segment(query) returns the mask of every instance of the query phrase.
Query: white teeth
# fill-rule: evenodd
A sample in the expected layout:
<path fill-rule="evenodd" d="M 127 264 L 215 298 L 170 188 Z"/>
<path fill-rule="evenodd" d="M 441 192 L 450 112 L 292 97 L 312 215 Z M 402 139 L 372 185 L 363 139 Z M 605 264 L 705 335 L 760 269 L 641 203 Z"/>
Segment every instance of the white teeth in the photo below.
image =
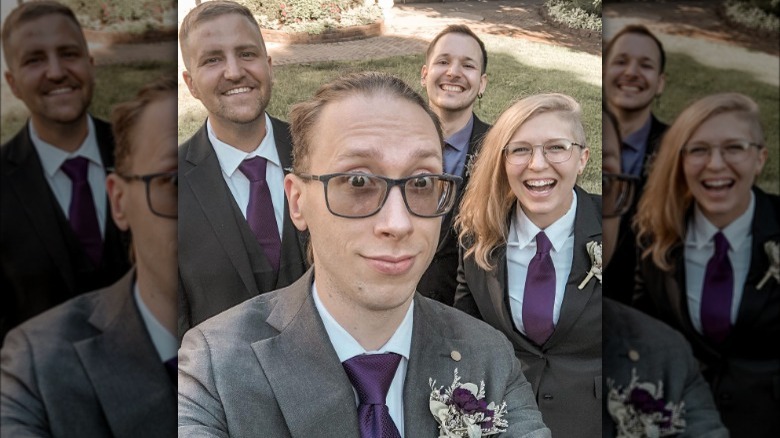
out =
<path fill-rule="evenodd" d="M 526 184 L 532 187 L 542 187 L 548 185 L 554 184 L 554 180 L 528 180 L 530 181 L 526 181 Z"/>
<path fill-rule="evenodd" d="M 640 88 L 639 87 L 631 86 L 622 86 L 621 89 L 625 91 L 634 92 L 639 92 L 640 90 Z"/>
<path fill-rule="evenodd" d="M 463 87 L 450 85 L 442 85 L 442 89 L 445 91 L 459 92 L 463 91 Z"/>
<path fill-rule="evenodd" d="M 50 91 L 49 92 L 48 94 L 51 95 L 56 95 L 68 93 L 72 91 L 74 89 L 70 87 L 64 87 L 66 88 L 61 88 Z"/>
<path fill-rule="evenodd" d="M 238 94 L 241 93 L 248 92 L 252 89 L 248 87 L 239 87 L 241 88 L 236 88 L 228 91 L 223 94 L 228 95 Z"/>
<path fill-rule="evenodd" d="M 721 180 L 711 180 L 701 183 L 706 187 L 717 188 L 727 186 L 729 185 L 734 181 L 730 179 L 723 179 Z"/>

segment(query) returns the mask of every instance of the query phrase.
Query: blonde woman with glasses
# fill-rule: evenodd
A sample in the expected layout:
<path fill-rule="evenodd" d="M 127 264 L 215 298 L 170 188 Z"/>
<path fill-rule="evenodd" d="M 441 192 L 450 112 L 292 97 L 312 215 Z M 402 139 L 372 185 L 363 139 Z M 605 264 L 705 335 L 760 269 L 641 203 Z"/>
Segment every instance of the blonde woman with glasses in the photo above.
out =
<path fill-rule="evenodd" d="M 601 437 L 601 274 L 601 197 L 588 194 L 575 184 L 588 162 L 589 153 L 581 120 L 580 105 L 571 97 L 561 94 L 539 94 L 519 100 L 501 115 L 486 137 L 474 167 L 457 222 L 461 251 L 455 306 L 489 323 L 509 337 L 523 366 L 523 371 L 532 384 L 544 422 L 556 437 Z"/>
<path fill-rule="evenodd" d="M 722 93 L 704 97 L 683 110 L 664 137 L 657 160 L 639 204 L 635 224 L 640 251 L 635 300 L 637 307 L 670 324 L 688 338 L 710 384 L 724 423 L 734 437 L 780 436 L 780 348 L 777 341 L 780 337 L 780 288 L 776 271 L 780 269 L 777 246 L 780 241 L 780 198 L 765 193 L 753 185 L 767 160 L 768 152 L 765 146 L 758 105 L 747 96 L 736 93 Z"/>

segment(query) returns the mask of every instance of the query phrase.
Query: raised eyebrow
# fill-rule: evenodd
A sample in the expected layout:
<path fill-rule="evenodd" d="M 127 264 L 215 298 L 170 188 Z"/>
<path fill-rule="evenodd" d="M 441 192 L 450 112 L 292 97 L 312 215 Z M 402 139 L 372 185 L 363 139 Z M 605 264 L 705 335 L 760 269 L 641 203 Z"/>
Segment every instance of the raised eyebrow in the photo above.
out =
<path fill-rule="evenodd" d="M 255 50 L 259 52 L 263 52 L 259 46 L 255 45 L 242 45 L 234 48 L 234 51 L 237 52 L 248 50 Z"/>
<path fill-rule="evenodd" d="M 201 60 L 215 56 L 222 56 L 224 52 L 220 49 L 215 49 L 213 50 L 209 50 L 202 53 L 200 55 L 197 59 Z"/>

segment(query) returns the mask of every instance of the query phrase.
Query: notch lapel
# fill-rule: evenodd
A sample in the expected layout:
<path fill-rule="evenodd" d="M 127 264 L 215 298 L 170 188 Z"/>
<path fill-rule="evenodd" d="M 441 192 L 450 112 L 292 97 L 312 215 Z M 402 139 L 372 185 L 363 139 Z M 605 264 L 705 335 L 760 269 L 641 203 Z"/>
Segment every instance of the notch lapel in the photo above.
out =
<path fill-rule="evenodd" d="M 184 172 L 184 183 L 189 185 L 203 212 L 210 224 L 228 258 L 242 280 L 247 291 L 256 291 L 257 287 L 242 235 L 233 213 L 235 203 L 228 189 L 222 176 L 222 171 L 207 134 L 205 123 L 194 137 L 186 159 L 194 167 Z"/>
<path fill-rule="evenodd" d="M 132 287 L 135 270 L 131 271 L 102 295 L 91 316 L 89 322 L 100 331 L 96 336 L 75 342 L 74 347 L 88 376 L 114 436 L 121 437 L 159 436 L 166 426 L 170 427 L 170 433 L 175 433 L 176 400 L 175 392 L 164 366 L 149 336 L 133 297 Z"/>
<path fill-rule="evenodd" d="M 42 165 L 29 136 L 29 122 L 9 145 L 9 161 L 17 166 L 9 171 L 8 181 L 29 221 L 65 280 L 67 290 L 75 290 L 75 285 L 74 269 L 67 248 L 67 244 L 57 219 L 65 217 L 48 184 L 44 178 Z"/>
<path fill-rule="evenodd" d="M 312 268 L 300 282 L 281 297 L 266 322 L 279 331 L 279 335 L 253 343 L 252 348 L 274 394 L 292 436 L 303 436 L 360 438 L 355 397 L 351 384 L 330 341 L 314 304 L 311 292 L 313 273 Z M 306 408 L 301 406 L 302 399 L 307 401 Z"/>

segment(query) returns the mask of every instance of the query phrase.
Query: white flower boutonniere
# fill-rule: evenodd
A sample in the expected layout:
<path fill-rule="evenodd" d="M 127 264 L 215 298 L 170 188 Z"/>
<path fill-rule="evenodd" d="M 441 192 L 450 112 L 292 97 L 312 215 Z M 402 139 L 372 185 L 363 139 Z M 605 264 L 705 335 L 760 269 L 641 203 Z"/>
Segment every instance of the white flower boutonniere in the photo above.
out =
<path fill-rule="evenodd" d="M 596 277 L 600 283 L 602 280 L 602 243 L 600 242 L 591 241 L 586 244 L 586 248 L 591 260 L 591 268 L 584 280 L 579 284 L 578 289 L 582 290 L 591 278 Z"/>
<path fill-rule="evenodd" d="M 777 242 L 767 241 L 764 245 L 765 250 L 769 259 L 769 263 L 770 265 L 766 273 L 755 289 L 760 290 L 771 277 L 773 276 L 776 282 L 780 283 L 780 244 Z"/>
<path fill-rule="evenodd" d="M 614 387 L 614 380 L 608 379 L 607 409 L 616 424 L 617 438 L 655 438 L 673 435 L 683 432 L 686 425 L 684 417 L 685 410 L 683 401 L 678 404 L 663 401 L 663 383 L 659 381 L 658 386 L 648 382 L 639 382 L 636 372 L 633 368 L 631 381 L 627 387 Z"/>
<path fill-rule="evenodd" d="M 439 425 L 440 438 L 459 438 L 463 437 L 472 438 L 493 435 L 506 431 L 508 423 L 503 417 L 507 410 L 506 401 L 497 406 L 494 402 L 485 402 L 484 381 L 480 382 L 480 386 L 470 383 L 460 383 L 460 378 L 455 368 L 452 386 L 435 388 L 436 380 L 428 379 L 432 390 L 429 404 L 431 412 Z"/>

